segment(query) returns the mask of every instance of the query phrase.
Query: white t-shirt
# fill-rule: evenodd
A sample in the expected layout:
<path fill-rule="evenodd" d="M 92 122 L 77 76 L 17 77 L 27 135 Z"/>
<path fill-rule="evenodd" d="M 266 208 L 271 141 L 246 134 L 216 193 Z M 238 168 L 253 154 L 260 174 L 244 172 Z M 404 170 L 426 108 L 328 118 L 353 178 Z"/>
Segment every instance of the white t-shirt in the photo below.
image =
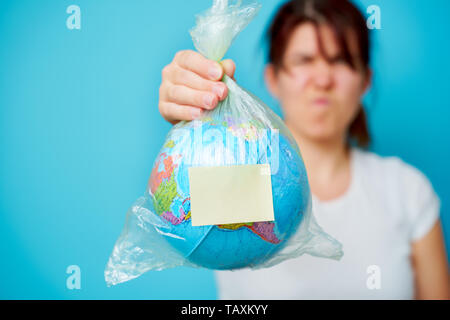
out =
<path fill-rule="evenodd" d="M 349 188 L 343 196 L 330 201 L 322 202 L 313 195 L 313 213 L 318 223 L 324 231 L 343 244 L 344 255 L 339 261 L 306 255 L 291 259 L 269 268 L 256 270 L 244 269 L 233 271 L 215 271 L 219 299 L 414 299 L 414 275 L 410 259 L 411 243 L 423 237 L 439 219 L 440 201 L 427 177 L 417 169 L 396 157 L 382 157 L 374 153 L 356 148 L 351 148 L 351 166 L 352 180 Z"/>

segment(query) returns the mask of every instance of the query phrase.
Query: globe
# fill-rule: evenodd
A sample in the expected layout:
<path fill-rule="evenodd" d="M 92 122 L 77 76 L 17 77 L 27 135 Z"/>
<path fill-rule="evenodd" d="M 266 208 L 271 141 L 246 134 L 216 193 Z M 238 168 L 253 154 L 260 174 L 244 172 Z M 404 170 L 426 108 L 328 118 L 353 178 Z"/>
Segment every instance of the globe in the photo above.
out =
<path fill-rule="evenodd" d="M 153 200 L 154 211 L 168 227 L 165 231 L 165 240 L 187 260 L 197 266 L 218 270 L 235 269 L 256 266 L 267 261 L 283 248 L 289 239 L 298 229 L 307 209 L 310 192 L 303 160 L 293 139 L 285 134 L 283 130 L 268 130 L 266 126 L 250 120 L 242 123 L 231 116 L 227 117 L 223 115 L 219 118 L 205 118 L 200 121 L 183 122 L 174 127 L 169 133 L 165 143 L 155 161 L 147 188 Z M 274 216 L 274 221 L 204 226 L 192 226 L 191 215 L 188 170 L 189 166 L 201 166 L 255 164 L 266 164 L 270 163 Z"/>

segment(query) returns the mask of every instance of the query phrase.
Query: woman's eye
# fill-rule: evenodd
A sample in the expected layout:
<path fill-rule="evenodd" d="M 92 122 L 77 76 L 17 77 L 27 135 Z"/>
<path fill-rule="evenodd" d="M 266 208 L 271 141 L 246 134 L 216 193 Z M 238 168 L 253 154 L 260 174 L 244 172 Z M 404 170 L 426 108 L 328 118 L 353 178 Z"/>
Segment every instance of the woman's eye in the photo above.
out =
<path fill-rule="evenodd" d="M 344 58 L 343 56 L 338 56 L 331 59 L 331 63 L 334 64 L 347 64 L 347 62 Z"/>
<path fill-rule="evenodd" d="M 299 58 L 295 60 L 294 60 L 293 64 L 296 65 L 304 65 L 309 64 L 313 62 L 313 59 L 308 57 L 301 57 L 303 58 Z"/>

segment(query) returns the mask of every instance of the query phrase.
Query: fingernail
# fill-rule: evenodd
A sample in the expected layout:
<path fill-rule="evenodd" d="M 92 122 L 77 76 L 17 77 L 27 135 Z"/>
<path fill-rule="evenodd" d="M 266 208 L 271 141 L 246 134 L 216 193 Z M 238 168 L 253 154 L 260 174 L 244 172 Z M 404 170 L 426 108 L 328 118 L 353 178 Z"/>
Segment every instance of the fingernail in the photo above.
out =
<path fill-rule="evenodd" d="M 214 98 L 214 96 L 209 94 L 207 94 L 203 96 L 203 100 L 206 107 L 206 108 L 210 109 L 213 108 Z"/>
<path fill-rule="evenodd" d="M 202 110 L 200 109 L 193 109 L 191 112 L 192 119 L 196 119 L 201 116 L 202 112 Z"/>
<path fill-rule="evenodd" d="M 222 73 L 222 69 L 221 71 L 220 67 L 214 66 L 209 69 L 209 75 L 213 80 L 217 80 L 221 77 Z"/>
<path fill-rule="evenodd" d="M 225 88 L 223 85 L 220 85 L 218 84 L 213 86 L 213 92 L 218 95 L 219 99 L 223 99 L 224 98 Z"/>

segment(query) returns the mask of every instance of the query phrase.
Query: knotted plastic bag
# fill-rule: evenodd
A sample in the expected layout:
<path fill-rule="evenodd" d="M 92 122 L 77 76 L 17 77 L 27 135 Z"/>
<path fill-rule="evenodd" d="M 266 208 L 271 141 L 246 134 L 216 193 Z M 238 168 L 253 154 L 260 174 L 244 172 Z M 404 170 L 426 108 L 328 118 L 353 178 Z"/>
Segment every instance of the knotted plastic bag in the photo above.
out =
<path fill-rule="evenodd" d="M 306 253 L 316 256 L 339 260 L 343 254 L 341 244 L 324 232 L 316 222 L 312 213 L 312 201 L 305 167 L 298 147 L 292 135 L 279 117 L 259 99 L 239 86 L 225 74 L 222 80 L 228 87 L 228 96 L 215 109 L 205 112 L 199 120 L 180 122 L 171 129 L 153 167 L 146 191 L 128 210 L 124 228 L 114 247 L 105 270 L 105 279 L 108 285 L 114 285 L 134 278 L 150 270 L 160 270 L 180 266 L 199 267 L 217 270 L 234 270 L 242 268 L 266 268 Z M 196 226 L 192 226 L 191 203 L 188 169 L 194 167 L 243 166 L 246 165 L 269 165 L 269 170 L 271 185 L 274 220 L 253 222 Z M 190 32 L 195 46 L 199 52 L 210 59 L 220 62 L 237 34 L 253 19 L 261 6 L 255 2 L 243 5 L 240 1 L 230 3 L 226 0 L 214 0 L 212 8 L 197 16 L 196 25 Z M 213 180 L 210 188 L 214 188 Z"/>

